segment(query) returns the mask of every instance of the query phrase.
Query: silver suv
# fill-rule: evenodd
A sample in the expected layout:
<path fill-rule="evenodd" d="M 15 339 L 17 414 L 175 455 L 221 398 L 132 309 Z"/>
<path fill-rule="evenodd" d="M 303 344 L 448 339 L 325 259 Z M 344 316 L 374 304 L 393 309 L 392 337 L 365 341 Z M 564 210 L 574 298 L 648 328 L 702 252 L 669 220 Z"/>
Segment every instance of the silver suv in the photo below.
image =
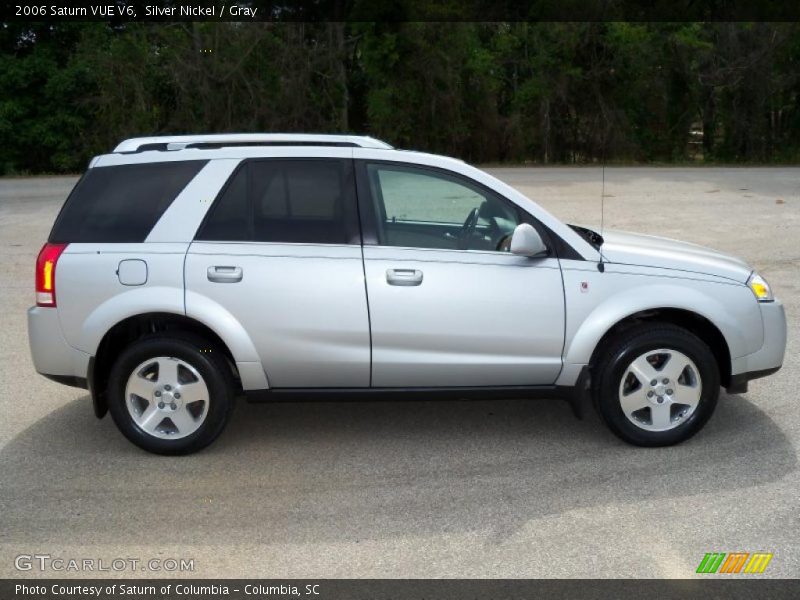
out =
<path fill-rule="evenodd" d="M 166 454 L 192 453 L 212 442 L 226 426 L 237 396 L 255 400 L 350 398 L 373 396 L 568 398 L 576 409 L 587 391 L 604 421 L 619 438 L 644 447 L 675 444 L 697 433 L 712 414 L 722 385 L 731 393 L 745 392 L 748 380 L 774 373 L 782 364 L 786 341 L 785 312 L 765 281 L 741 260 L 692 244 L 619 232 L 599 233 L 563 223 L 510 186 L 456 159 L 394 149 L 372 138 L 351 136 L 249 134 L 143 138 L 124 141 L 112 153 L 96 157 L 70 194 L 36 263 L 36 303 L 28 314 L 30 344 L 36 371 L 59 382 L 90 389 L 97 417 L 109 412 L 124 435 L 146 450 Z"/>

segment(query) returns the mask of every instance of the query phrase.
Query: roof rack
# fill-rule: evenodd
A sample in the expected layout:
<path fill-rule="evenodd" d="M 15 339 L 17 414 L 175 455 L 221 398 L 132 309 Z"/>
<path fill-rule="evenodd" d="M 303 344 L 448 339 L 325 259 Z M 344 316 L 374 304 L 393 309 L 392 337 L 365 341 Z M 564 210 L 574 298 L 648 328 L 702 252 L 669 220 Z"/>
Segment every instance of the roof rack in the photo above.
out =
<path fill-rule="evenodd" d="M 187 148 L 199 148 L 210 149 L 235 146 L 267 146 L 271 145 L 284 146 L 344 146 L 379 149 L 393 149 L 389 144 L 371 137 L 350 135 L 253 133 L 246 134 L 222 134 L 200 135 L 163 136 L 133 138 L 122 141 L 114 150 L 115 153 L 132 153 L 153 150 L 169 151 Z"/>

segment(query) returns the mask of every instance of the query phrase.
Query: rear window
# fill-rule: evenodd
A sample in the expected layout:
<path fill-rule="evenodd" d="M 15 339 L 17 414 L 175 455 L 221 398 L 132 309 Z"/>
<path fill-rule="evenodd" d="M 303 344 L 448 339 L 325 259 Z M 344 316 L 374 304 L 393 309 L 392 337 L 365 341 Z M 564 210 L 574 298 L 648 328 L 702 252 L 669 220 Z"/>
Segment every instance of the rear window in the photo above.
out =
<path fill-rule="evenodd" d="M 143 242 L 153 227 L 171 203 L 208 161 L 177 161 L 173 162 L 149 163 L 90 168 L 70 194 L 56 221 L 49 238 L 50 243 L 90 243 Z"/>

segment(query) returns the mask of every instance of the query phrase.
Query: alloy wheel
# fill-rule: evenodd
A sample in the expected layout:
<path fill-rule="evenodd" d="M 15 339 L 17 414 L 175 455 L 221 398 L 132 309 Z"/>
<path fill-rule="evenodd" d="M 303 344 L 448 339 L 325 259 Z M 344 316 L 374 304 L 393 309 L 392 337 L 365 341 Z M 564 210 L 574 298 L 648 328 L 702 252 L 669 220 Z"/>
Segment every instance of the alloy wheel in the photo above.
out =
<path fill-rule="evenodd" d="M 204 379 L 194 367 L 185 361 L 172 357 L 160 356 L 147 360 L 136 367 L 128 378 L 125 391 L 125 404 L 132 419 L 143 431 L 152 436 L 163 439 L 179 439 L 190 435 L 199 429 L 205 420 L 209 410 L 209 391 Z"/>
<path fill-rule="evenodd" d="M 702 383 L 698 368 L 688 356 L 674 349 L 655 349 L 642 354 L 633 360 L 626 369 L 622 377 L 619 388 L 619 399 L 622 410 L 628 420 L 641 429 L 657 432 L 671 430 L 685 422 L 696 410 L 702 394 Z"/>

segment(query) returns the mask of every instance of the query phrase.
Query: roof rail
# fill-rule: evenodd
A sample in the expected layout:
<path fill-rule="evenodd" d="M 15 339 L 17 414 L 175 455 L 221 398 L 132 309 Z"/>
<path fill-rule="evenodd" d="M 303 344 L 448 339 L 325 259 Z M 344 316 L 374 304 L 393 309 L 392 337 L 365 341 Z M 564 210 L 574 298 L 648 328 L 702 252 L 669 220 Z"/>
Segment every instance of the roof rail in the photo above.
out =
<path fill-rule="evenodd" d="M 257 146 L 261 145 L 348 146 L 378 149 L 393 149 L 390 145 L 384 142 L 368 136 L 313 134 L 245 133 L 247 134 L 220 134 L 198 135 L 161 136 L 133 138 L 122 141 L 114 150 L 115 153 L 132 152 L 139 152 L 149 150 L 180 150 L 188 147 L 201 148 L 219 148 L 229 146 Z"/>

